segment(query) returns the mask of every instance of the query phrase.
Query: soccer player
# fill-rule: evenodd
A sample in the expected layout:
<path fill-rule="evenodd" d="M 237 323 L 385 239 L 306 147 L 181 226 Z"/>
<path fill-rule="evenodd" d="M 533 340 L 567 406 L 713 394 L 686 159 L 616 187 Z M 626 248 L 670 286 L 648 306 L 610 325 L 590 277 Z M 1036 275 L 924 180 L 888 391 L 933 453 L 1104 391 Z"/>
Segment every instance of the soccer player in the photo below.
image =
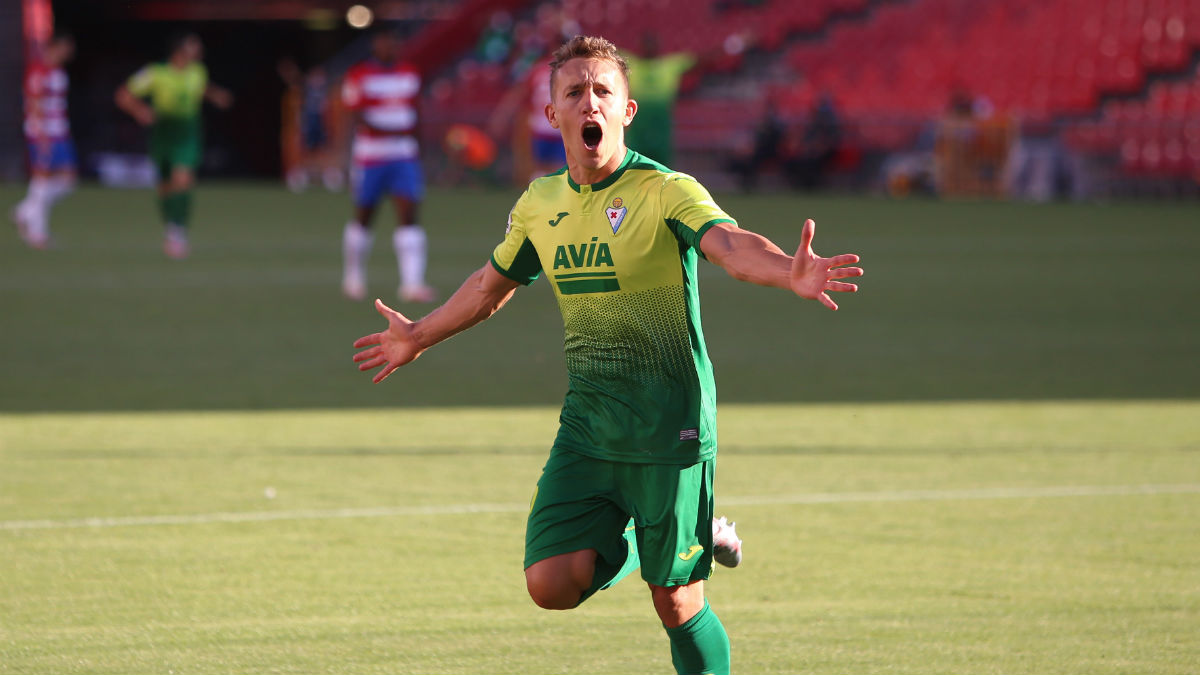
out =
<path fill-rule="evenodd" d="M 788 256 L 766 238 L 739 227 L 698 182 L 627 149 L 622 136 L 637 112 L 637 102 L 628 98 L 625 61 L 604 38 L 576 36 L 557 51 L 552 66 L 552 102 L 546 108 L 547 119 L 560 132 L 568 157 L 564 170 L 532 182 L 510 213 L 506 234 L 489 261 L 440 307 L 416 323 L 376 300 L 388 327 L 354 342 L 360 370 L 380 369 L 373 378 L 378 383 L 432 346 L 488 318 L 508 301 L 516 289 L 547 273 L 563 316 L 569 382 L 558 434 L 536 489 L 527 523 L 525 571 L 528 592 L 538 607 L 570 609 L 639 567 L 670 641 L 673 665 L 679 673 L 729 673 L 729 638 L 703 594 L 713 561 L 737 564 L 742 546 L 728 522 L 713 519 L 713 472 L 717 445 L 714 381 L 699 318 L 697 263 L 704 257 L 738 279 L 788 290 L 836 310 L 828 291 L 857 291 L 857 285 L 840 280 L 863 274 L 855 254 L 821 258 L 811 250 L 815 224 L 805 221 L 796 255 Z"/>
<path fill-rule="evenodd" d="M 669 165 L 674 158 L 674 108 L 683 75 L 698 62 L 693 55 L 682 52 L 660 55 L 657 39 L 652 32 L 643 37 L 641 55 L 624 54 L 630 69 L 631 90 L 639 102 L 639 114 L 641 118 L 638 125 L 630 127 L 626 140 L 629 147 L 652 160 Z"/>
<path fill-rule="evenodd" d="M 436 294 L 425 283 L 427 241 L 425 230 L 418 224 L 418 207 L 423 195 L 423 182 L 417 137 L 417 106 L 422 78 L 415 67 L 398 59 L 399 42 L 390 30 L 380 29 L 371 37 L 371 57 L 351 68 L 344 77 L 343 102 L 354 116 L 356 131 L 352 147 L 354 195 L 354 219 L 346 224 L 343 233 L 343 292 L 349 299 L 360 300 L 366 297 L 366 261 L 372 244 L 371 221 L 379 201 L 386 194 L 392 197 L 397 219 L 392 241 L 400 275 L 399 298 L 407 302 L 431 302 Z"/>
<path fill-rule="evenodd" d="M 73 38 L 64 34 L 57 34 L 41 47 L 27 69 L 24 88 L 25 108 L 24 128 L 30 160 L 31 178 L 26 196 L 14 209 L 12 216 L 22 240 L 33 249 L 44 249 L 50 245 L 49 215 L 54 204 L 74 188 L 76 177 L 76 156 L 71 138 L 67 109 L 68 76 L 62 67 L 73 57 L 75 45 Z"/>
<path fill-rule="evenodd" d="M 186 258 L 189 252 L 187 229 L 190 219 L 195 173 L 202 156 L 202 132 L 201 109 L 205 100 L 224 110 L 232 106 L 233 98 L 229 91 L 208 81 L 207 69 L 201 62 L 204 48 L 198 35 L 188 33 L 171 41 L 167 62 L 146 65 L 119 87 L 115 95 L 116 104 L 141 124 L 151 128 L 149 153 L 158 173 L 158 202 L 165 229 L 164 252 L 172 259 Z M 150 98 L 148 105 L 142 98 Z"/>
<path fill-rule="evenodd" d="M 549 82 L 550 58 L 545 58 L 536 62 L 496 107 L 489 124 L 490 130 L 494 136 L 499 136 L 506 122 L 512 125 L 514 144 L 514 164 L 516 176 L 523 183 L 560 169 L 567 161 L 560 134 L 549 124 L 544 111 L 551 98 Z M 523 176 L 521 168 L 526 169 Z"/>

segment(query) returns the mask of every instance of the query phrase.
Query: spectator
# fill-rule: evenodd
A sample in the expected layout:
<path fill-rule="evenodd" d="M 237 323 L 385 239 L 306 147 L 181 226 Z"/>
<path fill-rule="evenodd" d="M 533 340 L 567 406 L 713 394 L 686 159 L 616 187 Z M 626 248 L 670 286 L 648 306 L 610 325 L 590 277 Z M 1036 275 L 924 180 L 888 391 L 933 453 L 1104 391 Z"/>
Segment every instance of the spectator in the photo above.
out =
<path fill-rule="evenodd" d="M 818 187 L 836 158 L 842 141 L 842 126 L 831 95 L 824 92 L 819 98 L 810 115 L 805 128 L 798 155 L 789 162 L 788 170 L 789 176 L 795 186 L 804 189 L 812 189 Z"/>
<path fill-rule="evenodd" d="M 740 187 L 745 191 L 752 191 L 756 186 L 759 172 L 771 165 L 781 166 L 786 158 L 787 129 L 777 110 L 774 100 L 768 100 L 762 117 L 754 128 L 752 144 L 749 153 L 734 158 L 730 163 L 730 168 L 738 177 Z"/>

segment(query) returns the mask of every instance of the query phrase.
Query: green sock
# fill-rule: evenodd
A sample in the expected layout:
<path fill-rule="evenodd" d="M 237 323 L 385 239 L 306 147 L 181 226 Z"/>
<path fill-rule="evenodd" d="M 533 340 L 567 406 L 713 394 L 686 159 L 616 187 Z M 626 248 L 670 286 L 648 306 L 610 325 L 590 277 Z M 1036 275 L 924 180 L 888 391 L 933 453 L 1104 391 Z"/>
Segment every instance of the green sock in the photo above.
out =
<path fill-rule="evenodd" d="M 192 205 L 192 194 L 191 190 L 177 192 L 177 220 L 173 222 L 185 227 L 189 225 Z"/>
<path fill-rule="evenodd" d="M 671 643 L 672 661 L 678 675 L 698 675 L 702 673 L 716 675 L 730 675 L 730 645 L 727 633 L 706 599 L 703 609 L 693 617 L 678 627 L 665 629 Z"/>
<path fill-rule="evenodd" d="M 165 224 L 171 222 L 171 211 L 169 198 L 171 193 L 165 195 L 161 194 L 157 197 L 157 202 L 161 220 Z"/>
<path fill-rule="evenodd" d="M 191 191 L 180 191 L 168 193 L 165 199 L 164 213 L 166 222 L 185 227 L 188 225 L 191 207 Z"/>

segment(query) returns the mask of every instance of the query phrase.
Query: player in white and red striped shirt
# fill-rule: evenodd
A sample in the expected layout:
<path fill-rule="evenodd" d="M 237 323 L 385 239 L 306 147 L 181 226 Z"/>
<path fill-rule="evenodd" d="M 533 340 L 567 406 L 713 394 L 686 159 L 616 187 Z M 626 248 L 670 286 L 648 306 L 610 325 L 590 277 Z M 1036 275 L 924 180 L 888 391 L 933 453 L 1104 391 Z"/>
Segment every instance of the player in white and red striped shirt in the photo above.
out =
<path fill-rule="evenodd" d="M 49 214 L 53 205 L 73 189 L 76 177 L 76 158 L 67 113 L 68 78 L 63 67 L 74 55 L 74 39 L 59 33 L 39 48 L 26 69 L 24 89 L 24 129 L 29 155 L 31 177 L 26 197 L 18 204 L 12 215 L 21 237 L 29 246 L 39 249 L 46 248 L 50 244 Z"/>
<path fill-rule="evenodd" d="M 343 104 L 354 114 L 355 130 L 352 150 L 355 218 L 345 226 L 343 237 L 344 270 L 343 293 L 356 301 L 366 297 L 365 261 L 372 243 L 371 220 L 380 199 L 386 194 L 392 196 L 398 224 L 392 238 L 401 280 L 398 294 L 403 301 L 428 302 L 434 299 L 434 292 L 424 281 L 427 253 L 426 234 L 418 222 L 418 209 L 424 190 L 417 137 L 418 105 L 421 83 L 421 75 L 412 65 L 398 61 L 398 40 L 390 31 L 382 30 L 372 36 L 370 58 L 354 66 L 347 72 L 343 85 Z"/>

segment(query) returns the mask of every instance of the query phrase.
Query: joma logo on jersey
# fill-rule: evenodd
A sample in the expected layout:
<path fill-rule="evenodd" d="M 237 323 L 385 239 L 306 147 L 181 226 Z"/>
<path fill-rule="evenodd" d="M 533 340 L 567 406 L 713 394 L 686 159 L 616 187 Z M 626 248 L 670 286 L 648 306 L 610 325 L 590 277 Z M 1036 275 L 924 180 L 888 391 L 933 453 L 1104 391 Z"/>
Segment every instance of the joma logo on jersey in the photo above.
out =
<path fill-rule="evenodd" d="M 553 270 L 587 267 L 614 267 L 614 262 L 609 247 L 607 243 L 598 243 L 598 237 L 593 237 L 590 242 L 585 242 L 577 245 L 571 244 L 557 246 L 554 257 Z"/>

